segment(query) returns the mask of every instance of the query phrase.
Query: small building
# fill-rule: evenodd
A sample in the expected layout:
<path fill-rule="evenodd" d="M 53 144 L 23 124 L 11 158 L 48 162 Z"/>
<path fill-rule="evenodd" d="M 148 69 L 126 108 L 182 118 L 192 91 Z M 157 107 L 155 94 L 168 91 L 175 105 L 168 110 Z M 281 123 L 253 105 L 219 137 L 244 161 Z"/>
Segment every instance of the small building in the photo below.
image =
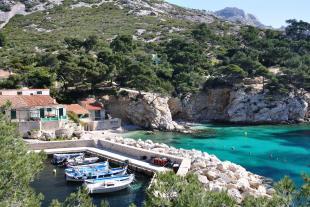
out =
<path fill-rule="evenodd" d="M 102 103 L 101 103 L 94 98 L 88 98 L 84 100 L 79 102 L 80 105 L 88 111 L 89 111 L 90 119 L 95 121 L 104 120 L 105 118 L 105 111 Z"/>
<path fill-rule="evenodd" d="M 103 104 L 101 103 L 97 100 L 93 98 L 87 98 L 87 99 L 80 101 L 79 104 L 74 104 L 66 105 L 66 107 L 67 111 L 76 114 L 83 125 L 85 130 L 90 131 L 100 130 L 115 129 L 121 127 L 121 119 L 115 118 L 108 118 L 106 115 Z"/>
<path fill-rule="evenodd" d="M 70 105 L 65 105 L 65 107 L 67 111 L 67 113 L 72 113 L 76 115 L 77 115 L 77 116 L 81 121 L 84 120 L 89 120 L 90 114 L 91 113 L 80 105 L 78 104 L 68 104 Z"/>
<path fill-rule="evenodd" d="M 0 95 L 0 105 L 2 106 L 8 103 L 10 104 L 8 108 L 4 111 L 7 118 L 13 122 L 17 122 L 18 124 L 20 133 L 24 134 L 32 130 L 49 131 L 53 131 L 62 127 L 66 123 L 67 119 L 66 110 L 64 105 L 59 104 L 51 97 L 47 95 Z"/>
<path fill-rule="evenodd" d="M 33 89 L 24 88 L 20 89 L 8 89 L 0 90 L 0 95 L 42 95 L 49 96 L 50 94 L 50 90 L 48 89 Z"/>

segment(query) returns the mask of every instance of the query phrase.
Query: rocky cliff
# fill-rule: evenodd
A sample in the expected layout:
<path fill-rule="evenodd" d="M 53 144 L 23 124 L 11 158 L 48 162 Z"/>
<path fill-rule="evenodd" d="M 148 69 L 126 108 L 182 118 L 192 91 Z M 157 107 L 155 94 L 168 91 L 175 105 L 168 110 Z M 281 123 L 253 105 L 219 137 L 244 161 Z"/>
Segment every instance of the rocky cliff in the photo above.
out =
<path fill-rule="evenodd" d="M 131 123 L 152 130 L 157 129 L 161 130 L 174 131 L 182 130 L 182 127 L 172 120 L 172 116 L 169 107 L 168 103 L 169 97 L 160 96 L 160 95 L 152 93 L 140 93 L 136 91 L 130 90 L 122 90 L 118 96 L 106 96 L 102 97 L 102 100 L 108 113 L 115 117 L 121 118 L 125 122 Z"/>
<path fill-rule="evenodd" d="M 219 121 L 237 123 L 257 124 L 264 123 L 285 123 L 305 121 L 309 115 L 309 99 L 307 94 L 303 95 L 295 95 L 292 93 L 285 96 L 270 96 L 266 91 L 265 93 L 260 90 L 245 91 L 245 89 L 233 89 L 225 88 L 223 89 L 210 89 L 206 92 L 190 95 L 181 100 L 177 99 L 170 99 L 169 104 L 174 118 L 198 122 L 205 121 Z"/>
<path fill-rule="evenodd" d="M 268 93 L 264 93 L 260 90 L 245 91 L 245 89 L 227 88 L 221 89 L 210 89 L 206 91 L 195 94 L 189 95 L 182 99 L 176 98 L 171 98 L 152 93 L 142 93 L 132 90 L 124 90 L 116 96 L 103 96 L 102 100 L 108 113 L 115 117 L 121 118 L 124 122 L 131 123 L 144 128 L 154 130 L 154 129 L 170 131 L 181 131 L 185 129 L 173 120 L 179 120 L 193 122 L 202 122 L 211 121 L 250 124 L 277 123 L 293 123 L 306 121 L 310 115 L 309 111 L 310 94 L 298 95 L 290 94 L 286 96 L 269 96 Z"/>

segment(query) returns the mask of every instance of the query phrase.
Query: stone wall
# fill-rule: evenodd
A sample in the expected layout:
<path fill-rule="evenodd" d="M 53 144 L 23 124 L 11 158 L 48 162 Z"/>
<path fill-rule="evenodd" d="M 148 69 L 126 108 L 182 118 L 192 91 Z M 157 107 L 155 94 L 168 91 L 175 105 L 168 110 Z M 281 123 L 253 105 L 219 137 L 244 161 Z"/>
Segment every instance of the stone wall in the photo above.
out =
<path fill-rule="evenodd" d="M 182 157 L 174 156 L 167 154 L 162 153 L 144 149 L 126 145 L 126 144 L 117 143 L 112 141 L 101 139 L 97 142 L 99 148 L 105 149 L 108 150 L 132 157 L 137 158 L 135 159 L 140 159 L 144 156 L 145 160 L 149 160 L 155 157 L 164 157 L 168 158 L 172 161 L 180 164 L 181 163 L 183 159 Z"/>
<path fill-rule="evenodd" d="M 85 125 L 85 130 L 95 131 L 97 130 L 101 130 L 116 129 L 121 127 L 121 119 L 117 118 L 113 118 L 115 119 L 110 119 L 99 121 L 92 121 L 88 122 L 86 126 Z"/>
<path fill-rule="evenodd" d="M 20 121 L 22 122 L 18 122 L 18 128 L 21 135 L 23 135 L 29 131 L 34 130 L 39 130 L 37 131 L 41 130 L 41 122 L 39 121 Z"/>
<path fill-rule="evenodd" d="M 48 149 L 65 148 L 84 147 L 96 147 L 96 145 L 94 141 L 92 140 L 75 140 L 73 141 L 70 140 L 66 141 L 53 141 L 34 143 L 27 143 L 28 146 L 30 150 L 41 150 Z"/>

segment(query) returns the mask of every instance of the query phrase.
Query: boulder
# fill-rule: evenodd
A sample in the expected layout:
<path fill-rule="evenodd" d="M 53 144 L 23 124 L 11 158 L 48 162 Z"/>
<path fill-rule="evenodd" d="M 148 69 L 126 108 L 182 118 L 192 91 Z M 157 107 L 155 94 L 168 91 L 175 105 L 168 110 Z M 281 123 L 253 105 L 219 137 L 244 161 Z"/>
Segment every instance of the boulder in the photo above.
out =
<path fill-rule="evenodd" d="M 248 180 L 244 178 L 240 178 L 237 182 L 236 184 L 237 184 L 238 189 L 242 192 L 243 192 L 247 191 L 250 187 L 249 181 Z"/>
<path fill-rule="evenodd" d="M 218 174 L 218 172 L 214 170 L 208 170 L 206 173 L 206 175 L 208 179 L 208 180 L 213 181 L 219 177 Z"/>
<path fill-rule="evenodd" d="M 28 137 L 26 138 L 33 139 L 40 139 L 42 136 L 42 132 L 39 130 L 30 130 L 32 131 L 28 131 L 26 135 Z"/>
<path fill-rule="evenodd" d="M 72 137 L 73 133 L 73 130 L 72 129 L 62 128 L 61 129 L 57 129 L 55 132 L 56 137 L 59 138 L 63 138 L 67 139 Z"/>
<path fill-rule="evenodd" d="M 203 184 L 208 184 L 209 182 L 208 178 L 207 177 L 202 175 L 198 175 L 198 180 Z"/>
<path fill-rule="evenodd" d="M 228 189 L 227 194 L 233 198 L 239 203 L 243 202 L 242 201 L 242 196 L 239 190 L 235 188 L 230 188 L 232 189 Z"/>

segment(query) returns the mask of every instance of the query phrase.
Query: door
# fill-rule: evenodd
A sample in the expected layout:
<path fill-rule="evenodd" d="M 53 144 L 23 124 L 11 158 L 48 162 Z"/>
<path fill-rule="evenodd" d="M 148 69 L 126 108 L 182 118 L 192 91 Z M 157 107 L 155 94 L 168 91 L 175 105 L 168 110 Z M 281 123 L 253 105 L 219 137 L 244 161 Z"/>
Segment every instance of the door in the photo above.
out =
<path fill-rule="evenodd" d="M 59 108 L 59 117 L 63 117 L 64 115 L 64 113 L 63 108 Z"/>
<path fill-rule="evenodd" d="M 45 110 L 46 109 L 42 108 L 40 110 L 40 118 L 44 118 L 45 116 Z"/>

